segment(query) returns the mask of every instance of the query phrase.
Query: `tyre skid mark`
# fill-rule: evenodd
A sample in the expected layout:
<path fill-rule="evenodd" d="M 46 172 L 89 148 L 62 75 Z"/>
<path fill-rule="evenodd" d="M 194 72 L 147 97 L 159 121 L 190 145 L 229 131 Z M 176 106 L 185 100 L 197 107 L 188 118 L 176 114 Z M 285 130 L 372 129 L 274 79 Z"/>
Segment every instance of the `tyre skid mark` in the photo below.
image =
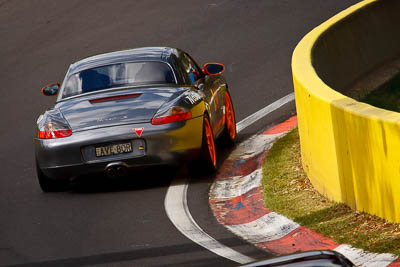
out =
<path fill-rule="evenodd" d="M 263 207 L 263 198 L 261 188 L 258 187 L 251 190 L 245 194 L 231 199 L 211 199 L 210 201 L 214 214 L 218 214 L 219 220 L 222 224 L 227 225 L 234 225 L 248 223 L 265 215 L 271 212 L 271 211 Z"/>

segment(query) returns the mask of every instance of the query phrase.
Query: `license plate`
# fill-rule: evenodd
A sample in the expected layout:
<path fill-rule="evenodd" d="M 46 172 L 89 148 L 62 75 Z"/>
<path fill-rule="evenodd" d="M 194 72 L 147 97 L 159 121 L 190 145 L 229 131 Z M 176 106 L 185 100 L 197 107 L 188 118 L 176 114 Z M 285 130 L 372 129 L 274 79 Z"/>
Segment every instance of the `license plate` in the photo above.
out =
<path fill-rule="evenodd" d="M 95 148 L 96 156 L 97 157 L 109 156 L 114 155 L 133 152 L 132 151 L 132 144 L 130 143 L 124 143 L 120 144 L 115 144 L 104 146 L 100 146 Z"/>

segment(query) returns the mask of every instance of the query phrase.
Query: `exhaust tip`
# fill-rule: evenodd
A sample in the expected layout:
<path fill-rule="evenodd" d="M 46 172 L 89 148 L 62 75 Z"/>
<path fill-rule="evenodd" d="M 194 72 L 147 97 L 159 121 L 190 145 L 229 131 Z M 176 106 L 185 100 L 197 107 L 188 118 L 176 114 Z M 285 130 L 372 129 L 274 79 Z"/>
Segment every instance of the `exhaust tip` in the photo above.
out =
<path fill-rule="evenodd" d="M 114 167 L 110 167 L 106 169 L 107 176 L 111 178 L 115 178 L 117 176 L 117 172 L 115 168 Z"/>
<path fill-rule="evenodd" d="M 128 172 L 128 166 L 126 163 L 119 161 L 117 162 L 113 162 L 108 164 L 105 169 L 106 173 L 108 177 L 113 178 L 121 176 L 125 176 Z"/>
<path fill-rule="evenodd" d="M 127 170 L 126 167 L 122 166 L 118 166 L 116 169 L 116 171 L 117 175 L 121 177 L 121 176 L 125 176 L 127 174 Z"/>

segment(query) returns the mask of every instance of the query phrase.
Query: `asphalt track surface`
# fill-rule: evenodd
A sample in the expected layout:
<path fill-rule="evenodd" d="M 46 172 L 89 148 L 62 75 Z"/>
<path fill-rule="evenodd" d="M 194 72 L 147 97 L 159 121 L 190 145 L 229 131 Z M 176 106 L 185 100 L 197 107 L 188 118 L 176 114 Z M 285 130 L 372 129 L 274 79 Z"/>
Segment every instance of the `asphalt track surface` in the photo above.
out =
<path fill-rule="evenodd" d="M 245 0 L 163 1 L 41 1 L 0 1 L 0 79 L 1 83 L 0 112 L 0 160 L 1 164 L 0 185 L 0 265 L 20 264 L 24 265 L 51 266 L 63 265 L 70 266 L 90 265 L 121 266 L 228 266 L 236 264 L 209 252 L 182 236 L 169 221 L 164 211 L 164 197 L 169 184 L 176 172 L 160 169 L 145 172 L 121 181 L 108 181 L 95 177 L 88 177 L 89 181 L 75 187 L 71 192 L 53 193 L 41 193 L 35 174 L 32 136 L 34 123 L 41 112 L 52 105 L 54 99 L 40 95 L 40 88 L 49 82 L 61 81 L 70 63 L 97 53 L 144 46 L 166 46 L 179 47 L 191 54 L 200 63 L 221 62 L 228 66 L 225 75 L 229 83 L 238 121 L 280 98 L 292 92 L 290 62 L 293 49 L 302 36 L 328 18 L 357 1 L 337 0 L 276 0 L 254 1 Z M 268 255 L 251 247 L 229 233 L 216 223 L 208 207 L 207 194 L 212 177 L 192 177 L 188 192 L 188 204 L 194 219 L 209 234 L 221 242 L 251 257 L 262 258 Z M 241 138 L 254 133 L 262 127 L 288 117 L 295 110 L 292 103 L 280 109 L 244 131 Z M 222 160 L 226 152 L 220 149 L 218 155 Z"/>

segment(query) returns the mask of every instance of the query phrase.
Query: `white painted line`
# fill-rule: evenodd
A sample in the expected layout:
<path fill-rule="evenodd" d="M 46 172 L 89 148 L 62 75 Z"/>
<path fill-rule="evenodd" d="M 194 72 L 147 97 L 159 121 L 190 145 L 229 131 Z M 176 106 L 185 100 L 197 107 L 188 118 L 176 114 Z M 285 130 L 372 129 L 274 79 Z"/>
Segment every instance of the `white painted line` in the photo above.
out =
<path fill-rule="evenodd" d="M 391 254 L 385 253 L 386 254 L 381 254 L 365 252 L 363 250 L 354 248 L 348 245 L 343 244 L 334 249 L 334 250 L 342 254 L 355 264 L 357 266 L 364 267 L 383 267 L 387 266 L 397 259 L 397 257 Z"/>
<path fill-rule="evenodd" d="M 188 208 L 187 201 L 187 197 L 188 179 L 175 179 L 168 189 L 165 199 L 165 206 L 166 212 L 170 220 L 181 233 L 194 242 L 212 252 L 220 256 L 241 264 L 244 264 L 256 260 L 252 258 L 242 254 L 222 244 L 203 231 L 194 220 Z"/>
<path fill-rule="evenodd" d="M 238 133 L 249 126 L 265 116 L 279 108 L 284 105 L 294 100 L 295 98 L 294 92 L 290 94 L 289 94 L 274 102 L 260 110 L 242 120 L 238 123 L 236 125 L 237 131 Z"/>
<path fill-rule="evenodd" d="M 229 155 L 228 159 L 232 160 L 243 159 L 247 159 L 253 157 L 262 153 L 269 149 L 272 145 L 275 140 L 284 134 L 256 134 L 243 142 L 237 145 L 234 151 Z"/>
<path fill-rule="evenodd" d="M 285 236 L 300 226 L 299 224 L 281 215 L 274 212 L 270 212 L 256 220 L 248 223 L 237 225 L 226 225 L 227 228 L 235 234 L 250 242 L 254 244 L 260 243 L 267 242 L 279 239 Z"/>
<path fill-rule="evenodd" d="M 260 183 L 262 176 L 261 174 L 262 170 L 258 169 L 246 176 L 239 176 L 233 177 L 227 180 L 219 180 L 214 182 L 210 190 L 209 197 L 212 199 L 231 199 L 243 195 L 251 190 L 260 186 Z"/>

